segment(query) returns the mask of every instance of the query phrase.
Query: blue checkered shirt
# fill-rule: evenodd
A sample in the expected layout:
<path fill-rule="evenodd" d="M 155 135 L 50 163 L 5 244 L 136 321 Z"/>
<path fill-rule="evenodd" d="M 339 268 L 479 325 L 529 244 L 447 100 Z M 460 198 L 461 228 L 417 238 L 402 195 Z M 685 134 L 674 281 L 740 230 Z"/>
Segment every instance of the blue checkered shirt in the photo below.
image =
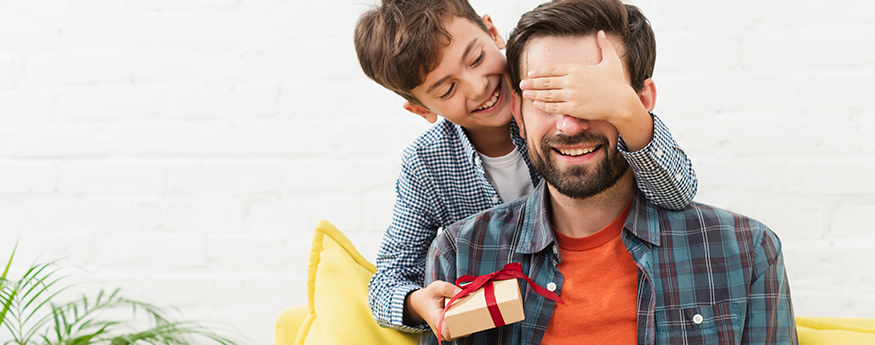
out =
<path fill-rule="evenodd" d="M 679 211 L 658 208 L 637 191 L 621 235 L 622 241 L 638 267 L 637 326 L 638 344 L 796 344 L 797 337 L 790 295 L 779 239 L 767 226 L 755 220 L 704 204 L 694 203 Z M 461 275 L 483 275 L 499 270 L 507 263 L 520 262 L 524 273 L 539 286 L 556 285 L 555 292 L 562 296 L 563 275 L 557 268 L 561 258 L 548 215 L 549 191 L 542 183 L 528 196 L 465 219 L 448 227 L 437 236 L 427 258 L 426 283 L 437 280 L 454 282 Z M 519 280 L 524 302 L 525 319 L 520 322 L 485 331 L 457 340 L 457 344 L 539 344 L 550 321 L 555 303 L 535 293 L 525 281 Z M 427 332 L 419 338 L 437 345 L 435 336 Z"/>
<path fill-rule="evenodd" d="M 462 127 L 442 119 L 404 150 L 401 172 L 396 183 L 396 200 L 392 222 L 383 237 L 376 260 L 377 272 L 370 279 L 368 301 L 375 320 L 382 326 L 410 332 L 429 331 L 427 324 L 410 326 L 403 324 L 404 301 L 408 293 L 423 286 L 426 254 L 439 229 L 472 215 L 498 205 L 503 202 L 487 178 L 478 154 L 468 139 Z M 654 122 L 654 138 L 646 147 L 635 152 L 627 152 L 621 137 L 617 147 L 632 167 L 638 187 L 651 200 L 658 205 L 672 209 L 681 209 L 691 202 L 696 193 L 697 181 L 691 162 L 672 137 L 668 128 L 652 113 Z M 518 127 L 511 121 L 511 134 L 513 142 L 528 166 L 533 185 L 537 185 L 541 177 L 532 169 L 527 153 L 525 140 L 520 137 Z"/>

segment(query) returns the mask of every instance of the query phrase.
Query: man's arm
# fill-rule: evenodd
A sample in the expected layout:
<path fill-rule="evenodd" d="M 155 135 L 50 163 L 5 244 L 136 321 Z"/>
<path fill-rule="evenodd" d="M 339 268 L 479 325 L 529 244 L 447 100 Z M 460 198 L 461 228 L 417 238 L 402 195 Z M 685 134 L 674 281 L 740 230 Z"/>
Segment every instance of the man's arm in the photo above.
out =
<path fill-rule="evenodd" d="M 788 282 L 783 260 L 780 241 L 766 226 L 765 231 L 755 250 L 755 272 L 760 273 L 751 284 L 748 297 L 747 313 L 742 338 L 742 344 L 798 344 L 795 321 Z"/>

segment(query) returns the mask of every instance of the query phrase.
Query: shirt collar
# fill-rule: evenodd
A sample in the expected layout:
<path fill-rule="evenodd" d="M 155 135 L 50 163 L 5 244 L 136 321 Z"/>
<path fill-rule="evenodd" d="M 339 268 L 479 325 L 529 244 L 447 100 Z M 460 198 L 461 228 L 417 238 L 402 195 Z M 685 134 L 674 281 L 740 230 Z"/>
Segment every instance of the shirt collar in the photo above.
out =
<path fill-rule="evenodd" d="M 641 191 L 635 188 L 635 193 L 631 209 L 626 221 L 624 228 L 640 239 L 653 245 L 660 246 L 660 230 L 659 211 L 658 207 L 648 200 Z"/>
<path fill-rule="evenodd" d="M 462 126 L 453 123 L 452 126 L 453 126 L 465 152 L 465 157 L 469 163 L 476 166 L 476 162 L 477 152 L 470 141 Z"/>
<path fill-rule="evenodd" d="M 546 183 L 542 180 L 528 197 L 526 201 L 524 220 L 522 226 L 523 229 L 517 249 L 517 253 L 522 253 L 529 254 L 539 252 L 555 241 L 548 211 L 549 209 L 546 204 L 549 200 L 547 193 Z"/>
<path fill-rule="evenodd" d="M 542 251 L 549 245 L 555 242 L 547 204 L 549 197 L 547 193 L 546 182 L 542 180 L 528 197 L 522 227 L 523 229 L 517 249 L 518 253 L 530 254 Z M 632 205 L 624 226 L 629 232 L 644 241 L 656 246 L 660 245 L 660 233 L 659 216 L 657 207 L 645 198 L 643 194 L 636 188 Z"/>
<path fill-rule="evenodd" d="M 470 141 L 462 126 L 450 122 L 444 119 L 444 121 L 451 123 L 456 132 L 456 133 L 459 138 L 465 152 L 465 156 L 471 165 L 476 165 L 477 152 Z M 516 121 L 511 120 L 510 127 L 510 133 L 512 141 L 517 149 L 522 155 L 528 165 L 528 159 L 525 139 L 522 139 L 520 135 L 520 131 Z"/>

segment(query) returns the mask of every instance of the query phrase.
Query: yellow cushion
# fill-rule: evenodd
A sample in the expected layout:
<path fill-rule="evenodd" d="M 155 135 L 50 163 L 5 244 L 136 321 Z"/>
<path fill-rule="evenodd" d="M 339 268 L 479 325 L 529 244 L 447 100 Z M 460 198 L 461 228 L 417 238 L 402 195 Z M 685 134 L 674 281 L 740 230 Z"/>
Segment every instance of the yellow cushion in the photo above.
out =
<path fill-rule="evenodd" d="M 288 308 L 281 313 L 276 322 L 275 341 L 275 345 L 290 345 L 294 344 L 301 326 L 309 313 L 309 307 L 302 305 Z"/>
<path fill-rule="evenodd" d="M 359 254 L 350 241 L 338 230 L 326 221 L 322 220 L 317 225 L 314 235 L 310 254 L 308 270 L 308 305 L 309 313 L 300 328 L 295 345 L 324 344 L 416 344 L 417 335 L 380 327 L 373 319 L 367 304 L 367 290 L 369 278 L 376 272 L 375 267 Z"/>
<path fill-rule="evenodd" d="M 799 336 L 799 345 L 819 345 L 834 344 L 839 345 L 852 344 L 875 344 L 875 319 L 855 318 L 808 317 L 796 317 L 798 337 Z"/>

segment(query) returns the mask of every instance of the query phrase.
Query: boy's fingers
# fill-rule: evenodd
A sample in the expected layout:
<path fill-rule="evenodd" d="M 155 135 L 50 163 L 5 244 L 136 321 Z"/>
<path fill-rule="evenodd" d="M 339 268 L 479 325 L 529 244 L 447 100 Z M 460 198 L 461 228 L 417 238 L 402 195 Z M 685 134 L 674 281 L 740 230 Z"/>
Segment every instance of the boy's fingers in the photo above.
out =
<path fill-rule="evenodd" d="M 608 40 L 604 31 L 600 31 L 597 35 L 597 43 L 601 49 L 602 57 L 602 64 L 607 62 L 608 63 L 621 60 L 615 48 L 610 40 Z"/>
<path fill-rule="evenodd" d="M 537 78 L 558 76 L 562 76 L 567 75 L 569 70 L 568 65 L 553 65 L 551 66 L 547 66 L 531 70 L 527 74 L 527 78 Z"/>
<path fill-rule="evenodd" d="M 541 89 L 539 90 L 554 89 L 558 89 L 564 87 L 566 81 L 562 78 L 548 77 L 537 77 L 534 79 L 525 79 L 520 82 L 520 88 L 524 90 Z"/>
<path fill-rule="evenodd" d="M 442 325 L 441 333 L 442 339 L 443 337 L 445 341 L 449 341 L 453 340 L 450 336 L 446 323 Z"/>
<path fill-rule="evenodd" d="M 561 92 L 553 90 L 545 90 L 541 91 L 533 90 L 526 90 L 522 92 L 524 98 L 534 100 L 546 102 L 552 102 L 567 101 L 565 95 Z"/>
<path fill-rule="evenodd" d="M 551 114 L 566 114 L 566 110 L 564 106 L 567 103 L 561 102 L 547 102 L 535 101 L 533 105 L 536 108 Z"/>
<path fill-rule="evenodd" d="M 461 292 L 461 288 L 458 287 L 452 284 L 444 282 L 444 284 L 441 288 L 442 292 L 442 295 L 446 297 L 451 297 L 456 296 L 454 295 L 460 292 Z"/>

